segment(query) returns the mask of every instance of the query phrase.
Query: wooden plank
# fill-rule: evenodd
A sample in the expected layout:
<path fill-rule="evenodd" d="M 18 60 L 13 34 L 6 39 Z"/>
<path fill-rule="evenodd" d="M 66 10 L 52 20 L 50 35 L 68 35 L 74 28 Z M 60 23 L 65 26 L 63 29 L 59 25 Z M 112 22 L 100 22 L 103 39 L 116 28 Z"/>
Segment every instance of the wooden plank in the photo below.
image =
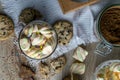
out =
<path fill-rule="evenodd" d="M 86 65 L 86 69 L 85 74 L 81 75 L 80 74 L 80 79 L 78 80 L 96 80 L 94 78 L 94 74 L 96 67 L 100 64 L 105 61 L 112 60 L 116 60 L 116 59 L 120 60 L 120 48 L 114 48 L 112 52 L 110 53 L 112 54 L 110 54 L 105 57 L 103 57 L 99 55 L 94 53 L 96 47 L 98 43 L 91 43 L 93 44 L 89 44 L 83 47 L 83 48 L 89 52 L 89 54 L 84 62 Z M 66 52 L 67 59 L 67 61 L 68 59 L 67 64 L 65 68 L 61 74 L 59 74 L 50 80 L 62 80 L 62 76 L 63 77 L 70 73 L 70 71 L 69 70 L 71 65 L 73 61 L 72 55 L 73 55 L 74 50 L 71 51 L 67 53 Z"/>
<path fill-rule="evenodd" d="M 18 76 L 18 72 L 15 66 L 17 66 L 16 63 L 14 48 L 13 43 L 13 39 L 9 39 L 11 40 L 8 40 L 0 42 L 0 64 L 1 62 L 0 67 L 0 78 L 6 80 L 20 80 Z M 102 57 L 96 54 L 94 54 L 95 46 L 96 48 L 97 43 L 92 43 L 94 44 L 90 44 L 85 47 L 84 47 L 89 53 L 89 54 L 86 59 L 85 61 L 86 67 L 86 71 L 84 75 L 81 75 L 81 79 L 79 80 L 94 80 L 94 74 L 93 76 L 96 67 L 101 63 L 104 61 L 110 60 L 113 59 L 120 59 L 120 51 L 119 53 L 120 49 L 120 48 L 114 48 L 113 52 L 109 55 L 106 57 Z M 61 73 L 56 75 L 57 76 L 52 77 L 51 80 L 62 80 L 62 77 L 66 76 L 69 72 L 70 67 L 73 61 L 72 55 L 73 55 L 74 50 L 71 51 L 67 53 L 66 52 L 67 61 L 68 59 L 66 67 L 64 69 Z M 10 70 L 14 70 L 14 74 L 12 71 Z"/>
<path fill-rule="evenodd" d="M 62 10 L 65 15 L 67 13 L 81 8 L 92 4 L 98 1 L 99 0 L 90 0 L 87 2 L 81 2 L 81 3 L 70 1 L 72 0 L 58 0 Z"/>

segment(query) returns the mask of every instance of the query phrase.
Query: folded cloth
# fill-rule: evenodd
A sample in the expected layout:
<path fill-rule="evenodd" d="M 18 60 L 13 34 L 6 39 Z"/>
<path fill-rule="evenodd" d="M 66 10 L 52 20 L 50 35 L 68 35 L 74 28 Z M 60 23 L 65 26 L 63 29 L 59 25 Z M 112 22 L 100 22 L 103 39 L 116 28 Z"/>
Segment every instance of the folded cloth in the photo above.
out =
<path fill-rule="evenodd" d="M 89 6 L 86 7 L 82 9 L 77 11 L 74 17 L 74 24 L 76 28 L 77 36 L 77 40 L 78 44 L 83 44 L 90 43 L 98 41 L 97 40 L 94 34 L 94 26 L 93 28 L 94 24 L 94 20 L 93 15 L 91 11 Z"/>

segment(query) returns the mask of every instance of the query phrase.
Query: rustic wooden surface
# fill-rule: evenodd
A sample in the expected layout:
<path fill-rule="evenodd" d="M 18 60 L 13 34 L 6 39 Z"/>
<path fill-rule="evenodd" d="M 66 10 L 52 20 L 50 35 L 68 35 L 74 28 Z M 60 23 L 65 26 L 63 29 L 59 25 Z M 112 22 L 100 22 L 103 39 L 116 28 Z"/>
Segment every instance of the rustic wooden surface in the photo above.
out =
<path fill-rule="evenodd" d="M 114 48 L 111 54 L 105 57 L 103 57 L 99 55 L 94 53 L 94 51 L 96 47 L 96 45 L 99 43 L 94 43 L 90 44 L 86 46 L 82 47 L 85 49 L 89 52 L 89 54 L 86 59 L 84 63 L 86 64 L 86 70 L 85 74 L 80 76 L 80 80 L 94 80 L 94 73 L 97 66 L 103 62 L 109 60 L 117 60 L 115 59 L 119 60 L 120 58 L 120 48 Z M 62 73 L 56 76 L 57 80 L 62 80 L 62 77 L 67 76 L 65 75 L 69 74 L 69 70 L 71 63 L 75 60 L 72 59 L 72 55 L 74 51 L 75 50 L 71 51 L 68 53 L 66 55 L 68 59 L 67 58 L 68 61 L 66 66 Z M 50 80 L 56 80 L 54 79 L 56 78 L 52 79 Z"/>
<path fill-rule="evenodd" d="M 0 43 L 0 80 L 20 80 L 18 76 L 18 71 L 19 69 L 17 65 L 17 59 L 14 46 L 13 41 L 13 39 L 8 39 L 10 40 L 2 41 Z M 89 53 L 89 54 L 86 59 L 85 62 L 86 66 L 86 70 L 85 74 L 80 76 L 81 79 L 79 80 L 95 80 L 93 79 L 94 77 L 95 68 L 101 63 L 108 60 L 120 59 L 120 48 L 114 48 L 111 54 L 106 57 L 102 57 L 96 54 L 94 54 L 94 52 L 95 48 L 98 43 L 91 43 L 93 44 L 88 44 L 88 45 L 84 47 Z M 73 61 L 72 55 L 74 50 L 71 51 L 67 53 L 66 54 L 67 60 L 67 64 L 63 71 L 61 72 L 63 73 L 58 74 L 51 78 L 51 80 L 62 80 L 62 77 L 67 76 L 65 75 L 69 74 L 69 69 L 71 65 L 71 64 L 74 60 Z"/>
<path fill-rule="evenodd" d="M 94 73 L 97 66 L 103 62 L 109 60 L 113 60 L 118 59 L 116 60 L 120 59 L 120 48 L 116 47 L 118 48 L 114 48 L 110 55 L 109 55 L 105 57 L 103 57 L 99 55 L 94 53 L 94 51 L 96 47 L 96 45 L 99 43 L 93 43 L 88 45 L 82 48 L 85 48 L 89 53 L 89 54 L 86 59 L 85 62 L 86 66 L 86 70 L 85 74 L 80 76 L 80 80 L 94 80 Z M 68 65 L 63 73 L 67 71 L 65 70 L 70 67 Z M 71 55 L 73 53 L 72 51 Z"/>
<path fill-rule="evenodd" d="M 94 43 L 89 45 L 86 47 L 86 51 L 87 49 L 89 51 L 89 55 L 86 60 L 85 62 L 87 67 L 85 74 L 81 77 L 84 78 L 81 80 L 95 80 L 93 78 L 95 77 L 93 76 L 96 68 L 98 65 L 105 61 L 110 60 L 120 59 L 120 48 L 114 48 L 110 55 L 109 55 L 105 57 L 103 57 L 97 54 L 94 54 L 94 49 L 95 51 L 96 45 L 98 43 Z"/>
<path fill-rule="evenodd" d="M 13 43 L 13 39 L 11 39 L 9 40 L 0 42 L 0 80 L 20 80 L 18 76 L 18 69 L 17 64 L 16 62 L 17 58 L 15 54 L 15 50 L 13 49 L 15 49 Z M 120 48 L 114 48 L 114 49 L 111 54 L 106 57 L 102 57 L 96 54 L 94 54 L 95 46 L 96 48 L 97 43 L 94 43 L 90 44 L 86 46 L 82 47 L 85 49 L 89 52 L 89 54 L 86 59 L 85 62 L 86 66 L 86 70 L 85 74 L 80 76 L 82 78 L 79 80 L 94 80 L 93 77 L 95 69 L 99 64 L 105 61 L 110 60 L 116 59 L 120 59 Z M 67 64 L 63 71 L 62 72 L 62 73 L 56 75 L 52 78 L 50 79 L 53 80 L 62 80 L 62 77 L 67 76 L 65 75 L 69 74 L 69 69 L 72 62 L 74 61 L 72 57 L 74 50 L 71 51 L 67 53 L 66 54 L 67 60 Z"/>
<path fill-rule="evenodd" d="M 13 42 L 13 38 L 9 39 L 5 41 L 0 41 L 0 80 L 20 80 L 18 74 L 19 69 L 18 64 L 18 60 L 16 54 L 15 48 Z"/>
<path fill-rule="evenodd" d="M 82 2 L 80 3 L 69 0 L 58 0 L 62 10 L 64 14 L 70 12 L 81 8 L 92 4 L 98 1 L 99 0 L 90 0 L 87 2 Z"/>

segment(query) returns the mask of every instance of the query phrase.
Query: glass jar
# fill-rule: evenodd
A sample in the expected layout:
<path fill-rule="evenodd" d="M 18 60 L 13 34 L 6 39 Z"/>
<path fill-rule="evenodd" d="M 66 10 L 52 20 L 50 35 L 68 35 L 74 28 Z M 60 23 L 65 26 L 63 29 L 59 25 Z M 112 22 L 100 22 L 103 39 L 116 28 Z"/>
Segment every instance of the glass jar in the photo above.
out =
<path fill-rule="evenodd" d="M 19 35 L 18 40 L 19 47 L 23 54 L 28 57 L 32 59 L 40 60 L 43 59 L 47 58 L 51 55 L 53 54 L 56 49 L 57 45 L 57 33 L 56 32 L 49 23 L 39 20 L 36 20 L 31 22 L 27 25 L 25 25 L 23 24 L 24 27 L 21 31 Z M 52 36 L 54 40 L 54 43 L 52 44 L 53 48 L 52 46 L 52 52 L 45 56 L 40 58 L 33 58 L 27 55 L 27 53 L 25 53 L 22 49 L 20 45 L 20 41 L 21 37 L 26 29 L 28 28 L 29 29 L 31 25 L 42 25 L 37 27 L 42 28 L 43 28 L 44 25 L 46 29 L 47 27 L 51 29 L 53 34 Z M 31 38 L 27 38 L 29 39 Z M 51 41 L 50 43 L 52 43 Z M 46 25 L 47 25 L 47 26 L 46 27 Z M 33 28 L 34 28 L 34 27 L 33 26 Z M 37 32 L 37 34 L 38 34 L 38 33 Z M 31 41 L 32 40 L 30 40 L 30 41 Z"/>
<path fill-rule="evenodd" d="M 97 19 L 95 23 L 95 28 L 94 26 L 96 36 L 100 39 L 100 43 L 98 44 L 96 48 L 95 53 L 99 54 L 103 56 L 107 56 L 105 55 L 110 54 L 114 46 L 115 47 L 120 47 L 120 45 L 118 44 L 114 44 L 109 42 L 103 37 L 102 32 L 100 28 L 100 24 L 101 18 L 102 17 L 104 12 L 109 9 L 112 8 L 120 8 L 120 5 L 118 4 L 113 4 L 115 5 L 111 5 L 109 6 L 104 8 L 100 14 L 99 14 Z M 109 18 L 108 17 L 108 19 L 109 19 Z"/>

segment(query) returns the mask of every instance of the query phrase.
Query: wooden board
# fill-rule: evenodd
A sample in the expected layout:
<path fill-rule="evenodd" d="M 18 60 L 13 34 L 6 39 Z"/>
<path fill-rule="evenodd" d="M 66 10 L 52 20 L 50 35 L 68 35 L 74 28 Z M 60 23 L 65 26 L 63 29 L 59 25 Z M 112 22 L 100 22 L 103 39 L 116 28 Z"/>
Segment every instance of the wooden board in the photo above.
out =
<path fill-rule="evenodd" d="M 70 12 L 81 8 L 92 4 L 98 1 L 99 0 L 89 0 L 88 2 L 84 2 L 78 3 L 80 2 L 74 2 L 70 0 L 58 0 L 62 10 L 64 14 Z"/>
<path fill-rule="evenodd" d="M 112 60 L 120 60 L 120 48 L 114 48 L 112 52 L 108 56 L 104 57 L 103 57 L 99 55 L 94 53 L 94 51 L 98 43 L 91 43 L 93 44 L 89 44 L 85 46 L 82 46 L 83 48 L 89 52 L 89 54 L 84 62 L 86 65 L 86 69 L 85 74 L 81 75 L 80 74 L 80 79 L 78 80 L 95 80 L 94 77 L 94 73 L 97 66 L 105 61 Z M 67 64 L 62 73 L 59 74 L 52 78 L 51 80 L 62 80 L 62 77 L 66 76 L 70 71 L 69 71 L 71 64 L 73 61 L 72 55 L 73 55 L 74 50 L 71 51 L 67 53 L 66 52 L 67 59 L 67 61 L 68 59 Z"/>

